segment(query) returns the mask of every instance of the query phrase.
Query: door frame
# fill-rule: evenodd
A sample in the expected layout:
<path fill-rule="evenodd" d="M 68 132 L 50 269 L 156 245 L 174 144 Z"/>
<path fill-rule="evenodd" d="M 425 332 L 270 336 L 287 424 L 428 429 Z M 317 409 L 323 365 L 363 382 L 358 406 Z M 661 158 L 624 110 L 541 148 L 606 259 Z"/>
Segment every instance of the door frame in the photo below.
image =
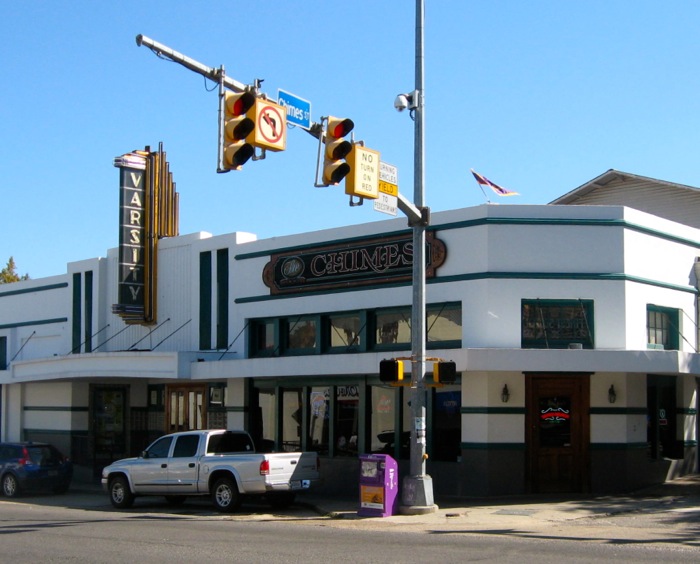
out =
<path fill-rule="evenodd" d="M 190 428 L 187 424 L 188 419 L 190 419 L 188 411 L 189 406 L 186 398 L 184 403 L 185 411 L 183 417 L 185 425 L 181 428 L 171 426 L 171 416 L 172 412 L 171 393 L 181 391 L 187 395 L 191 392 L 201 392 L 201 405 L 202 411 L 200 415 L 202 423 L 201 429 L 206 429 L 208 425 L 208 416 L 207 411 L 208 405 L 207 386 L 206 382 L 201 384 L 166 384 L 165 393 L 165 432 L 170 433 L 180 431 L 187 431 L 198 430 L 195 428 Z"/>
<path fill-rule="evenodd" d="M 571 393 L 571 410 L 572 414 L 571 427 L 572 434 L 571 443 L 574 473 L 571 480 L 571 488 L 567 493 L 584 493 L 590 490 L 590 373 L 560 373 L 525 373 L 526 394 L 526 487 L 528 492 L 537 493 L 542 489 L 538 481 L 538 463 L 540 452 L 538 441 L 539 399 L 543 394 L 542 389 L 565 390 Z"/>

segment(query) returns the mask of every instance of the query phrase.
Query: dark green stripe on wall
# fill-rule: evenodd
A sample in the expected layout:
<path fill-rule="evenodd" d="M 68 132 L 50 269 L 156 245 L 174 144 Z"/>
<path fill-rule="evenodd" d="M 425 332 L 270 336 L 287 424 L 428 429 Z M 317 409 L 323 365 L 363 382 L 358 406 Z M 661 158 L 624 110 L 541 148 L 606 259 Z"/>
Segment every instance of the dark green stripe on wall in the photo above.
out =
<path fill-rule="evenodd" d="M 228 346 L 228 316 L 229 294 L 229 250 L 226 248 L 217 251 L 217 304 L 216 313 L 217 317 L 216 336 L 216 349 L 226 349 Z"/>
<path fill-rule="evenodd" d="M 212 277 L 211 273 L 212 267 L 212 252 L 202 252 L 200 255 L 200 275 L 199 310 L 199 350 L 211 350 L 211 317 L 212 295 Z"/>
<path fill-rule="evenodd" d="M 72 277 L 72 330 L 71 334 L 72 338 L 71 353 L 80 353 L 81 335 L 81 273 L 74 273 Z"/>

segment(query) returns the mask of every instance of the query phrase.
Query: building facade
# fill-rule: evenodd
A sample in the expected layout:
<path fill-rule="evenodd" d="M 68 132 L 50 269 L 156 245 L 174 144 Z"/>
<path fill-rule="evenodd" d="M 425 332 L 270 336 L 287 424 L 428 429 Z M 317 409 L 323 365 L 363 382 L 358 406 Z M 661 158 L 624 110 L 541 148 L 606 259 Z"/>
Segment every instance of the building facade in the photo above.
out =
<path fill-rule="evenodd" d="M 411 388 L 383 383 L 378 377 L 381 359 L 410 357 L 412 237 L 404 218 L 362 225 L 262 240 L 244 232 L 217 236 L 201 233 L 162 239 L 158 245 L 157 311 L 152 325 L 129 324 L 113 312 L 118 299 L 118 249 L 109 250 L 106 256 L 68 264 L 67 274 L 0 286 L 0 439 L 49 440 L 71 455 L 77 465 L 96 474 L 112 460 L 136 454 L 162 433 L 199 428 L 246 428 L 261 450 L 316 450 L 322 458 L 323 489 L 349 493 L 357 492 L 359 453 L 388 452 L 407 471 Z M 427 466 L 436 495 L 499 495 L 532 492 L 623 492 L 697 470 L 698 310 L 699 228 L 627 205 L 562 201 L 555 205 L 486 205 L 432 214 L 428 237 L 426 300 L 428 356 L 456 362 L 458 377 L 454 384 L 434 383 L 429 362 L 427 377 Z M 641 181 L 658 191 L 668 190 L 668 184 L 618 172 L 605 186 Z"/>

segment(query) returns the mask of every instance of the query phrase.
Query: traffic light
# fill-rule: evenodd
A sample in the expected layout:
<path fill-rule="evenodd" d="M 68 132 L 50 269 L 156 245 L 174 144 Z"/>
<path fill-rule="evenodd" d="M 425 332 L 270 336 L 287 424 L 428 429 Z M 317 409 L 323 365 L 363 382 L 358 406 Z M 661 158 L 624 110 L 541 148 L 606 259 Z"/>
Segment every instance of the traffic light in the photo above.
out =
<path fill-rule="evenodd" d="M 352 149 L 352 143 L 343 138 L 351 132 L 354 127 L 354 122 L 348 118 L 338 118 L 330 116 L 327 119 L 327 124 L 324 143 L 325 143 L 323 174 L 323 180 L 326 185 L 336 185 L 348 175 L 351 169 L 349 164 L 343 160 L 349 154 Z"/>
<path fill-rule="evenodd" d="M 255 107 L 256 97 L 252 92 L 233 93 L 226 91 L 224 105 L 224 124 L 222 129 L 223 159 L 222 166 L 223 170 L 239 170 L 253 156 L 255 149 L 253 145 L 247 141 L 248 136 L 255 130 L 255 122 L 248 114 L 249 110 Z"/>
<path fill-rule="evenodd" d="M 381 382 L 394 383 L 402 382 L 404 378 L 404 369 L 402 361 L 395 359 L 387 359 L 380 361 L 379 374 Z"/>
<path fill-rule="evenodd" d="M 456 363 L 452 361 L 440 361 L 433 364 L 433 379 L 436 383 L 449 384 L 454 384 L 457 378 L 456 367 Z"/>

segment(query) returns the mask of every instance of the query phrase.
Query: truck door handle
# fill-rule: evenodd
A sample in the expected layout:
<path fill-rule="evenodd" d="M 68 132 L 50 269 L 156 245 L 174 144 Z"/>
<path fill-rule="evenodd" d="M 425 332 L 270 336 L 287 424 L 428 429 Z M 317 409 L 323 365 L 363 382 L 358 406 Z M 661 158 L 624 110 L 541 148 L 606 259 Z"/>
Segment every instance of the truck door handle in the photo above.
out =
<path fill-rule="evenodd" d="M 293 465 L 297 464 L 297 461 L 295 460 L 293 460 L 289 462 Z"/>
<path fill-rule="evenodd" d="M 167 464 L 166 463 L 162 463 L 164 464 L 161 464 L 161 468 L 167 468 Z"/>
<path fill-rule="evenodd" d="M 194 468 L 195 467 L 195 463 L 189 463 L 189 465 L 188 465 L 190 468 Z"/>

